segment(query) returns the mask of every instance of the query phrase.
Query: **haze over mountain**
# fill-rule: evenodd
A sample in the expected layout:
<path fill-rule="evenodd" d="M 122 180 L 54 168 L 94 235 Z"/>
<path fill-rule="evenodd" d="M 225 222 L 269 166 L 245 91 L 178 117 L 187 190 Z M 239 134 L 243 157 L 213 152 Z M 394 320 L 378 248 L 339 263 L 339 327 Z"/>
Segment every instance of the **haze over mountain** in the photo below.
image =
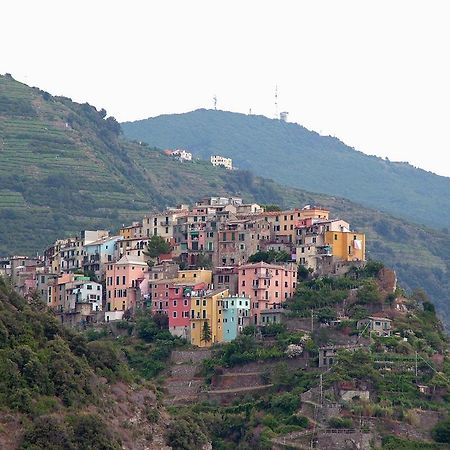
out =
<path fill-rule="evenodd" d="M 297 124 L 284 122 L 264 117 L 221 111 L 202 109 L 183 114 L 165 115 L 138 121 L 122 123 L 125 136 L 159 147 L 168 148 L 182 147 L 191 150 L 195 156 L 207 159 L 214 153 L 233 158 L 233 163 L 239 168 L 251 170 L 258 175 L 271 178 L 280 183 L 311 191 L 341 196 L 368 206 L 439 229 L 450 227 L 450 178 L 439 176 L 414 167 L 406 163 L 393 162 L 359 152 L 333 137 L 320 135 Z"/>
<path fill-rule="evenodd" d="M 306 204 L 319 204 L 330 208 L 332 215 L 349 220 L 354 228 L 367 233 L 368 254 L 371 259 L 379 259 L 397 270 L 401 284 L 406 288 L 424 287 L 448 325 L 450 322 L 450 283 L 449 279 L 450 243 L 449 235 L 407 222 L 338 197 L 318 194 L 287 187 L 254 175 L 248 171 L 227 171 L 221 168 L 214 168 L 207 162 L 180 163 L 164 155 L 160 150 L 125 140 L 120 137 L 120 128 L 114 119 L 106 117 L 106 110 L 97 111 L 92 105 L 76 103 L 65 97 L 56 97 L 36 88 L 31 88 L 14 80 L 9 76 L 0 76 L 0 255 L 41 252 L 56 239 L 66 237 L 83 229 L 116 229 L 124 223 L 142 219 L 147 212 L 183 202 L 191 202 L 208 195 L 239 195 L 248 201 L 278 204 L 282 207 L 301 207 Z M 274 126 L 280 127 L 287 125 L 273 122 Z M 272 122 L 261 118 L 250 118 L 264 121 Z M 274 169 L 287 163 L 279 163 Z"/>

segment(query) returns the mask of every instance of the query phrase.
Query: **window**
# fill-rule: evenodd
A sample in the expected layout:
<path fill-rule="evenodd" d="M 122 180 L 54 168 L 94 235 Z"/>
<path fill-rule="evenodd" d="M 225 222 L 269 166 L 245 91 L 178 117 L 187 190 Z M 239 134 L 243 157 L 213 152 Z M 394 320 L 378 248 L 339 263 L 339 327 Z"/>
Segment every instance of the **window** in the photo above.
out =
<path fill-rule="evenodd" d="M 177 318 L 177 312 L 175 311 L 173 311 L 173 318 Z"/>
<path fill-rule="evenodd" d="M 92 290 L 92 285 L 87 285 L 86 288 L 87 286 L 87 290 Z"/>
<path fill-rule="evenodd" d="M 242 281 L 242 286 L 245 287 L 245 280 Z"/>
<path fill-rule="evenodd" d="M 173 306 L 176 307 L 177 306 L 177 302 L 175 299 L 173 302 Z"/>
<path fill-rule="evenodd" d="M 334 234 L 334 240 L 338 240 L 338 235 L 336 234 Z"/>

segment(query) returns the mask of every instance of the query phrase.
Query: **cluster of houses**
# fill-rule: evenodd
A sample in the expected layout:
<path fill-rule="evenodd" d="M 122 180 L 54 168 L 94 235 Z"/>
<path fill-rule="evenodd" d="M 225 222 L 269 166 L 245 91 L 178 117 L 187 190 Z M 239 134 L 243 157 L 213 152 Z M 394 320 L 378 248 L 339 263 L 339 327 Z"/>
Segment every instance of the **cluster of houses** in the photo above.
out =
<path fill-rule="evenodd" d="M 194 159 L 192 153 L 184 149 L 167 149 L 162 152 L 167 156 L 169 156 L 181 162 L 190 162 Z M 210 159 L 211 164 L 216 167 L 223 167 L 229 170 L 233 170 L 233 164 L 232 159 L 219 155 L 212 155 Z"/>
<path fill-rule="evenodd" d="M 283 211 L 269 211 L 255 203 L 248 204 L 235 197 L 211 197 L 200 200 L 193 205 L 180 205 L 157 213 L 146 215 L 143 220 L 121 228 L 116 236 L 104 230 L 84 231 L 78 236 L 58 240 L 44 252 L 43 256 L 35 258 L 17 256 L 0 259 L 0 274 L 9 276 L 17 290 L 23 295 L 39 294 L 51 309 L 55 310 L 63 323 L 74 325 L 120 320 L 138 310 L 148 310 L 155 314 L 167 314 L 169 328 L 172 334 L 186 338 L 194 345 L 205 346 L 234 339 L 247 324 L 265 325 L 277 319 L 275 313 L 295 292 L 299 264 L 313 274 L 340 274 L 365 261 L 365 235 L 352 231 L 348 222 L 338 219 L 330 219 L 328 209 L 313 206 Z M 161 254 L 150 263 L 146 248 L 154 235 L 164 239 L 171 249 L 169 254 Z M 270 251 L 274 254 L 284 254 L 283 262 L 249 262 L 250 256 Z"/>

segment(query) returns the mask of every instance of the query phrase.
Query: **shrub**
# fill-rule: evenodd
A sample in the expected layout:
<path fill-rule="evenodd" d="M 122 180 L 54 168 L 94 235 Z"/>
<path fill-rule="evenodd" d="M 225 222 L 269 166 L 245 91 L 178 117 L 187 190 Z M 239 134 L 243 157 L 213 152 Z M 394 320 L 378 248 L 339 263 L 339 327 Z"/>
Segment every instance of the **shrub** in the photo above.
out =
<path fill-rule="evenodd" d="M 300 399 L 298 395 L 291 393 L 285 393 L 283 394 L 274 396 L 271 401 L 271 406 L 274 410 L 278 410 L 280 412 L 284 414 L 293 414 L 300 406 Z"/>
<path fill-rule="evenodd" d="M 331 428 L 336 428 L 341 429 L 348 428 L 352 428 L 352 423 L 351 419 L 347 418 L 333 417 L 331 418 L 330 418 L 328 423 Z"/>
<path fill-rule="evenodd" d="M 167 443 L 175 450 L 189 450 L 198 449 L 207 443 L 208 439 L 199 425 L 189 416 L 177 418 L 177 421 L 172 422 L 167 433 Z"/>
<path fill-rule="evenodd" d="M 433 428 L 432 433 L 433 438 L 436 442 L 443 443 L 450 443 L 450 418 L 440 422 Z"/>

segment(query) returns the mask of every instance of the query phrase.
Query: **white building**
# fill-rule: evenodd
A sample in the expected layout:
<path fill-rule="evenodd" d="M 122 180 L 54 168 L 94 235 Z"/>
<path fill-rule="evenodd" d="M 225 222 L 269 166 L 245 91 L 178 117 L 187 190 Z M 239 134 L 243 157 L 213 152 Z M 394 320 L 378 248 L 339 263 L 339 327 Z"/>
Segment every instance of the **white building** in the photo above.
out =
<path fill-rule="evenodd" d="M 229 170 L 232 170 L 233 166 L 232 165 L 232 160 L 231 158 L 227 158 L 219 155 L 212 155 L 210 159 L 212 165 L 215 166 L 222 166 Z"/>
<path fill-rule="evenodd" d="M 182 149 L 177 149 L 171 154 L 176 157 L 181 161 L 192 161 L 192 153 Z"/>
<path fill-rule="evenodd" d="M 74 304 L 72 306 L 74 310 L 75 304 L 79 303 L 90 303 L 92 306 L 92 311 L 102 311 L 102 285 L 98 283 L 91 281 L 83 281 L 81 282 L 76 282 L 76 284 L 72 291 L 73 296 L 74 300 Z"/>

